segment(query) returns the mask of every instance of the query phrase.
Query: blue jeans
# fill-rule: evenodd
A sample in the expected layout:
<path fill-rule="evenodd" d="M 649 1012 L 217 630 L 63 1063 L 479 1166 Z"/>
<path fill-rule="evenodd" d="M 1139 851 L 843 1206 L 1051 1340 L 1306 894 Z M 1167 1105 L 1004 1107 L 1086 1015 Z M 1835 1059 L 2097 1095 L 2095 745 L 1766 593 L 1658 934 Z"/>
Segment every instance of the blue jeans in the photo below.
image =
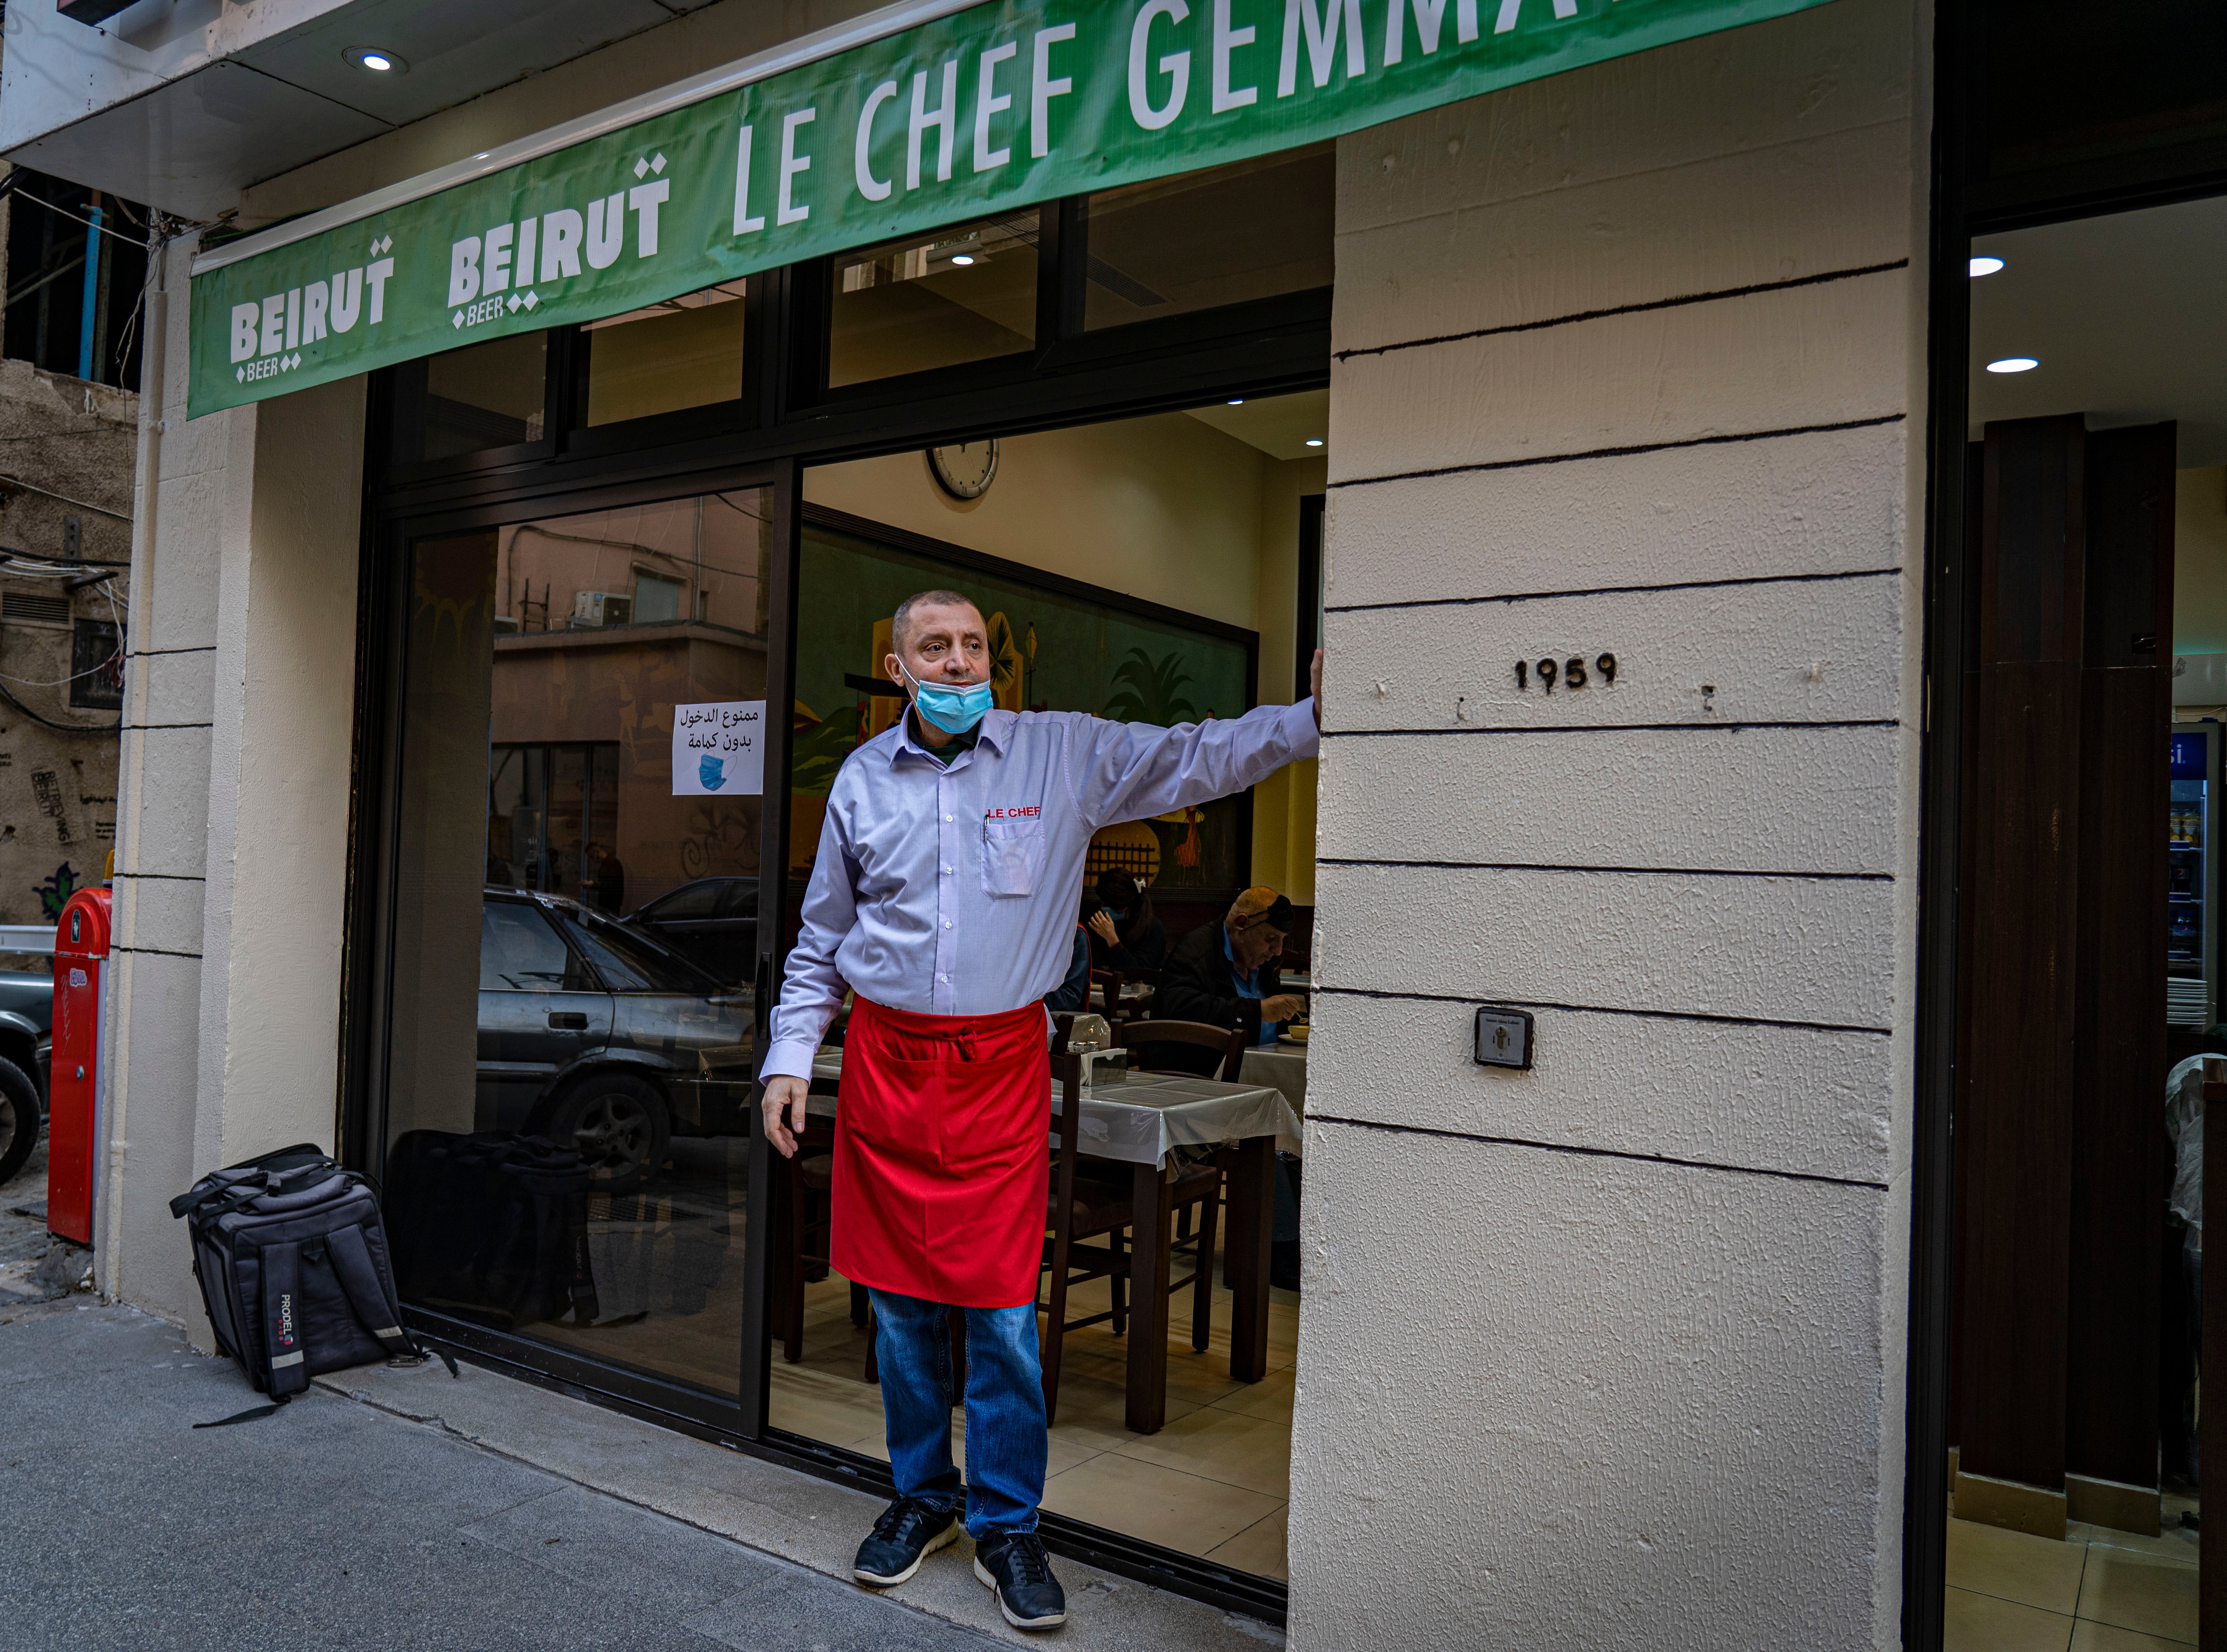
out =
<path fill-rule="evenodd" d="M 977 1540 L 996 1533 L 1034 1531 L 1046 1473 L 1047 1423 L 1042 1388 L 1035 1307 L 1033 1302 L 1006 1309 L 966 1308 L 967 1419 L 966 1529 Z M 871 1292 L 877 1318 L 876 1352 L 893 1475 L 899 1494 L 944 1509 L 959 1506 L 962 1479 L 951 1457 L 952 1359 L 945 1306 L 877 1289 Z"/>

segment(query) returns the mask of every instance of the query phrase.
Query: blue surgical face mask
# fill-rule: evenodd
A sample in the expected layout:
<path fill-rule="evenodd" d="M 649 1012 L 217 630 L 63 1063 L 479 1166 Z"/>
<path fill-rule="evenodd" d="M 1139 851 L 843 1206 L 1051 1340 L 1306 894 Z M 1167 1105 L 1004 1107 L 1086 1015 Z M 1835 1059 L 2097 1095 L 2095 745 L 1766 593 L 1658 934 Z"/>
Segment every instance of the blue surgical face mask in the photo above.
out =
<path fill-rule="evenodd" d="M 901 668 L 915 690 L 915 705 L 924 720 L 948 733 L 962 734 L 974 729 L 994 703 L 994 692 L 990 681 L 955 687 L 923 683 L 901 665 Z"/>

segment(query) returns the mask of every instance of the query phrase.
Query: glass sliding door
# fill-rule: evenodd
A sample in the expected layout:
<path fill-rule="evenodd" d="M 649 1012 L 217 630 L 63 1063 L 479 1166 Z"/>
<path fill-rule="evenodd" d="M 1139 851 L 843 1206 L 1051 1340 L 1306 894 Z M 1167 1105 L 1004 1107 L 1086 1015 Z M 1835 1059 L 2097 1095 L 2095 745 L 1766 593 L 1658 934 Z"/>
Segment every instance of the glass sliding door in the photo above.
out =
<path fill-rule="evenodd" d="M 746 740 L 727 738 L 715 755 L 675 739 L 676 707 L 719 707 L 704 725 L 755 733 L 766 695 L 769 490 L 750 488 L 418 539 L 406 553 L 383 1171 L 399 1284 L 411 1305 L 552 1346 L 731 1405 L 741 1396 L 743 1270 L 756 1022 L 754 953 L 761 805 Z M 633 596 L 647 588 L 667 598 L 643 617 Z M 705 759 L 736 765 L 709 783 Z"/>

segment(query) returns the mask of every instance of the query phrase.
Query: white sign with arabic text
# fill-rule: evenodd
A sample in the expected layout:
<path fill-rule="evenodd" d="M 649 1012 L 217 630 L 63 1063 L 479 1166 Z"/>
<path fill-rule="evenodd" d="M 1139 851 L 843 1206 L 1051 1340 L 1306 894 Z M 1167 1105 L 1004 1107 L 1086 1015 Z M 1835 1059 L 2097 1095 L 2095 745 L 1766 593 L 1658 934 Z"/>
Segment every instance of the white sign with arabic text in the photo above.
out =
<path fill-rule="evenodd" d="M 672 746 L 672 791 L 673 795 L 757 795 L 763 794 L 763 736 L 766 702 L 763 699 L 679 705 L 673 708 Z"/>

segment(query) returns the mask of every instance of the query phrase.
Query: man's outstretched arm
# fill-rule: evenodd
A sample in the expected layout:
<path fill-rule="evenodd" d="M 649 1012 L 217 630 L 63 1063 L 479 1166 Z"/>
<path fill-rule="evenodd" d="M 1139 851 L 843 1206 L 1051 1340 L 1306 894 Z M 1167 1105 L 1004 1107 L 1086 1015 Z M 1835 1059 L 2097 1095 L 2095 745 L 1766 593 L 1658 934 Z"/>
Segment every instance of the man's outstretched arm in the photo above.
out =
<path fill-rule="evenodd" d="M 1260 707 L 1241 718 L 1165 728 L 1093 720 L 1079 724 L 1078 749 L 1070 755 L 1069 777 L 1080 813 L 1095 826 L 1160 814 L 1243 791 L 1292 762 L 1318 755 L 1319 737 L 1318 698 L 1313 696 L 1300 705 Z M 1318 649 L 1311 671 L 1311 686 L 1319 689 L 1322 653 Z"/>

